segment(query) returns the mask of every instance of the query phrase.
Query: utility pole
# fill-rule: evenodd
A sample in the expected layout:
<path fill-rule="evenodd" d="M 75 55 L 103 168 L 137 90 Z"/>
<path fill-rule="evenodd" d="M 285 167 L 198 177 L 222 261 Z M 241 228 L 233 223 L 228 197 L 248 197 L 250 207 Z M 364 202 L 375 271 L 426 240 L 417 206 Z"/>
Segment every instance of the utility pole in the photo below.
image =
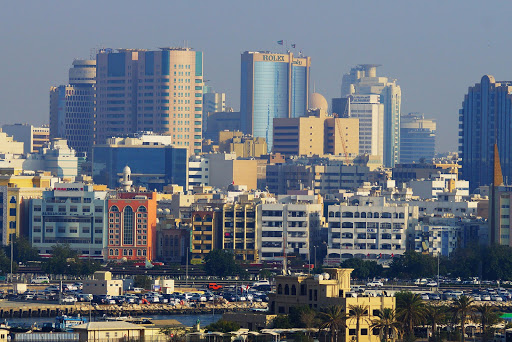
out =
<path fill-rule="evenodd" d="M 189 253 L 190 247 L 187 247 L 186 260 L 186 285 L 188 288 L 188 271 L 189 257 Z"/>
<path fill-rule="evenodd" d="M 11 234 L 10 237 L 11 237 L 10 242 L 11 247 L 10 260 L 10 278 L 11 284 L 13 281 L 13 234 Z"/>

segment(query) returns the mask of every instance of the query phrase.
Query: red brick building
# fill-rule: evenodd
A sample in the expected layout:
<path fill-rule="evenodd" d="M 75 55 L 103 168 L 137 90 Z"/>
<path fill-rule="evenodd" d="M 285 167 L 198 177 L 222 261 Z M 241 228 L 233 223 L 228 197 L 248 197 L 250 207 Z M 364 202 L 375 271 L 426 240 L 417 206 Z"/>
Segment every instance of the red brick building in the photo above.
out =
<path fill-rule="evenodd" d="M 157 209 L 156 192 L 150 192 L 134 193 L 126 192 L 120 192 L 114 197 L 109 199 L 108 204 L 108 259 L 120 259 L 125 258 L 129 260 L 152 260 L 155 256 L 154 249 L 156 245 L 156 219 Z"/>

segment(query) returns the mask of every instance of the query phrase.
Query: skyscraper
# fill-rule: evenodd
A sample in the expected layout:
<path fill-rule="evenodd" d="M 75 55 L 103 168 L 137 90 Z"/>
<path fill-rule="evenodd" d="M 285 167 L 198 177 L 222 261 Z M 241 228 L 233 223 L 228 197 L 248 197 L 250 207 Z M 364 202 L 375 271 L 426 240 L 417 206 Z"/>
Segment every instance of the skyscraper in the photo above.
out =
<path fill-rule="evenodd" d="M 218 93 L 214 92 L 212 87 L 208 86 L 205 86 L 203 96 L 203 132 L 207 131 L 208 116 L 213 113 L 226 111 L 226 93 Z"/>
<path fill-rule="evenodd" d="M 343 76 L 341 88 L 342 92 L 342 98 L 351 95 L 369 95 L 373 94 L 380 95 L 380 101 L 384 106 L 384 118 L 383 137 L 384 141 L 383 152 L 383 161 L 385 166 L 390 167 L 394 167 L 395 163 L 398 163 L 400 158 L 400 126 L 401 104 L 401 89 L 396 80 L 385 77 L 378 77 L 376 69 L 379 65 L 371 64 L 362 64 L 351 69 L 351 71 Z"/>
<path fill-rule="evenodd" d="M 158 52 L 139 49 L 102 49 L 97 56 L 97 99 L 96 142 L 103 145 L 108 137 L 124 135 L 141 131 L 152 131 L 156 133 L 171 135 L 174 145 L 181 147 L 188 147 L 190 154 L 201 153 L 202 137 L 203 85 L 203 53 L 189 48 L 161 48 Z"/>
<path fill-rule="evenodd" d="M 50 138 L 62 138 L 67 140 L 70 148 L 74 149 L 78 152 L 85 152 L 90 153 L 92 148 L 94 133 L 95 107 L 96 60 L 74 60 L 72 66 L 69 70 L 69 84 L 50 88 Z"/>
<path fill-rule="evenodd" d="M 256 137 L 262 137 L 266 139 L 269 151 L 271 151 L 273 143 L 273 118 L 294 118 L 306 115 L 308 107 L 309 75 L 311 61 L 310 57 L 294 57 L 293 53 L 283 54 L 278 54 L 267 52 L 252 52 L 246 51 L 241 56 L 241 96 L 240 100 L 241 124 L 243 131 Z"/>
<path fill-rule="evenodd" d="M 400 163 L 409 163 L 418 162 L 422 159 L 431 160 L 435 154 L 436 121 L 431 119 L 425 119 L 424 115 L 419 113 L 410 113 L 401 117 L 400 148 Z"/>
<path fill-rule="evenodd" d="M 379 159 L 382 163 L 383 151 L 383 145 L 384 137 L 383 133 L 384 119 L 384 107 L 380 100 L 379 95 L 354 95 L 349 97 L 349 109 L 348 113 L 350 118 L 355 118 L 359 120 L 359 154 L 366 154 L 375 156 L 379 156 Z"/>
<path fill-rule="evenodd" d="M 462 161 L 462 178 L 469 181 L 471 191 L 483 185 L 490 185 L 493 181 L 494 145 L 496 142 L 499 150 L 501 165 L 503 172 L 503 177 L 507 184 L 512 178 L 512 82 L 508 81 L 497 82 L 492 75 L 484 75 L 479 84 L 469 88 L 459 112 L 459 157 Z"/>

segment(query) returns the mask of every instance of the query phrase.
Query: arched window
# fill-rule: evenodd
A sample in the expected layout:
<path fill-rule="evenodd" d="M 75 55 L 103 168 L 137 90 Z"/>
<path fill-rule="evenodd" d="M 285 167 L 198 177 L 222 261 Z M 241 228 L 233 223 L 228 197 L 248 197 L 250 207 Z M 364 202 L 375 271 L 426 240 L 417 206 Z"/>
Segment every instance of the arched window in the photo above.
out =
<path fill-rule="evenodd" d="M 379 213 L 377 212 L 374 213 L 374 218 L 379 218 Z"/>
<path fill-rule="evenodd" d="M 123 244 L 128 245 L 132 245 L 133 243 L 134 221 L 133 209 L 129 206 L 128 206 L 124 208 L 123 219 Z"/>
<path fill-rule="evenodd" d="M 352 218 L 353 217 L 353 213 L 351 212 L 343 212 L 342 215 L 342 217 L 348 217 Z"/>
<path fill-rule="evenodd" d="M 119 212 L 119 208 L 118 207 L 114 205 L 114 207 L 113 205 L 110 209 L 111 212 Z"/>
<path fill-rule="evenodd" d="M 279 284 L 277 290 L 278 294 L 282 294 L 282 286 L 283 285 Z"/>
<path fill-rule="evenodd" d="M 114 255 L 114 250 L 112 249 L 109 250 L 109 255 L 112 256 Z"/>
<path fill-rule="evenodd" d="M 361 218 L 366 218 L 366 212 L 361 212 Z"/>
<path fill-rule="evenodd" d="M 367 218 L 372 218 L 373 216 L 372 212 L 368 212 L 367 214 Z"/>
<path fill-rule="evenodd" d="M 115 255 L 118 256 L 119 254 L 119 250 L 117 249 L 115 249 Z"/>
<path fill-rule="evenodd" d="M 289 295 L 290 293 L 289 285 L 287 284 L 285 284 L 284 293 L 285 295 Z"/>
<path fill-rule="evenodd" d="M 211 215 L 207 215 L 204 217 L 204 221 L 207 222 L 212 222 L 212 217 Z"/>
<path fill-rule="evenodd" d="M 199 215 L 195 215 L 194 217 L 194 221 L 199 222 L 203 221 L 202 220 L 201 216 Z"/>
<path fill-rule="evenodd" d="M 354 215 L 355 218 L 359 218 L 360 217 L 360 213 L 359 212 L 355 212 Z"/>
<path fill-rule="evenodd" d="M 139 206 L 137 210 L 139 212 L 147 212 L 147 210 L 145 206 Z"/>
<path fill-rule="evenodd" d="M 291 295 L 296 295 L 296 286 L 293 284 L 291 287 Z"/>

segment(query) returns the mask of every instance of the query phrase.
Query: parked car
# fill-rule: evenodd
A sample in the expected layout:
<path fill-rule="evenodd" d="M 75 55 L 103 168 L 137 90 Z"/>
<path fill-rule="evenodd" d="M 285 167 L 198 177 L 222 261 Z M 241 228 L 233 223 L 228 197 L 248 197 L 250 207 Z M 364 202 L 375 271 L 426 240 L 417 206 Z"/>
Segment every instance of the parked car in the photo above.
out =
<path fill-rule="evenodd" d="M 366 284 L 367 287 L 382 287 L 383 285 L 384 284 L 380 281 L 371 281 Z"/>
<path fill-rule="evenodd" d="M 34 277 L 31 281 L 31 284 L 48 284 L 50 281 L 48 276 L 39 276 L 35 278 Z"/>
<path fill-rule="evenodd" d="M 69 304 L 73 304 L 77 302 L 77 299 L 73 296 L 67 296 L 63 298 L 62 298 L 61 302 L 64 303 Z"/>

